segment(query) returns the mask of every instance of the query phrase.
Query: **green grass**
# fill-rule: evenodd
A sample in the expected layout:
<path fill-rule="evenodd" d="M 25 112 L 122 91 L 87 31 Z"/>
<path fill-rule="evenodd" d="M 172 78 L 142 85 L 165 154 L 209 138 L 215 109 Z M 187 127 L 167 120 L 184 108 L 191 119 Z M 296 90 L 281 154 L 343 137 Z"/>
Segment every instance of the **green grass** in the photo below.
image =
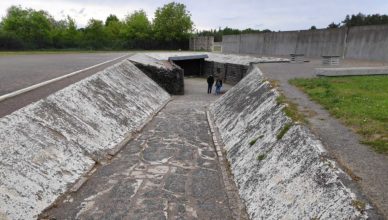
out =
<path fill-rule="evenodd" d="M 303 114 L 300 112 L 298 110 L 297 104 L 294 103 L 289 100 L 282 94 L 279 94 L 281 95 L 277 97 L 277 102 L 280 104 L 285 104 L 285 108 L 283 110 L 285 114 L 289 117 L 295 122 L 307 123 L 307 121 Z"/>
<path fill-rule="evenodd" d="M 265 135 L 260 135 L 260 136 L 250 141 L 249 144 L 250 146 L 254 145 L 257 141 L 258 139 L 262 139 L 264 136 Z"/>
<path fill-rule="evenodd" d="M 283 138 L 283 137 L 291 127 L 293 125 L 292 123 L 288 123 L 286 124 L 285 124 L 281 130 L 277 135 L 277 140 L 279 140 Z"/>
<path fill-rule="evenodd" d="M 266 158 L 266 154 L 262 154 L 258 155 L 256 159 L 259 161 L 261 161 L 265 159 Z"/>
<path fill-rule="evenodd" d="M 296 86 L 309 95 L 311 99 L 319 103 L 331 113 L 334 117 L 338 118 L 354 131 L 363 136 L 362 142 L 371 146 L 378 152 L 383 153 L 388 153 L 388 76 L 352 76 L 350 77 L 323 77 L 308 79 L 296 79 L 290 80 L 290 83 Z"/>

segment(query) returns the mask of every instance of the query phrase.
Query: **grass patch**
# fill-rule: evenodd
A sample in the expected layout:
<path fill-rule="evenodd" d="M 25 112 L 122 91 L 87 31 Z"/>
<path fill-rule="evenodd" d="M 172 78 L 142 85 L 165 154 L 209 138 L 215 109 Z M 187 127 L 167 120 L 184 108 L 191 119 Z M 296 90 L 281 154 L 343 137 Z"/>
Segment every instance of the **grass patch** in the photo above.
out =
<path fill-rule="evenodd" d="M 323 77 L 308 79 L 295 79 L 288 81 L 292 84 L 296 86 L 309 95 L 311 99 L 319 103 L 331 113 L 335 117 L 339 119 L 346 125 L 363 137 L 362 143 L 372 146 L 377 152 L 384 153 L 388 153 L 388 76 L 349 76 L 347 77 Z"/>
<path fill-rule="evenodd" d="M 250 141 L 249 144 L 250 146 L 254 145 L 257 141 L 258 139 L 262 139 L 264 136 L 265 135 L 260 135 L 260 136 Z"/>
<path fill-rule="evenodd" d="M 353 199 L 352 204 L 357 210 L 361 212 L 365 211 L 366 205 L 364 202 L 358 200 L 354 200 Z"/>
<path fill-rule="evenodd" d="M 281 130 L 277 135 L 277 140 L 283 139 L 282 138 L 288 131 L 291 127 L 292 125 L 292 123 L 288 123 L 286 124 L 285 124 L 283 128 Z"/>
<path fill-rule="evenodd" d="M 262 154 L 258 155 L 256 159 L 259 161 L 261 161 L 265 159 L 266 158 L 266 154 Z"/>
<path fill-rule="evenodd" d="M 279 94 L 281 95 L 277 97 L 277 102 L 280 104 L 285 104 L 285 108 L 283 109 L 284 113 L 294 121 L 296 122 L 307 123 L 307 121 L 304 115 L 300 112 L 298 110 L 297 104 L 294 103 L 289 100 L 282 94 Z"/>

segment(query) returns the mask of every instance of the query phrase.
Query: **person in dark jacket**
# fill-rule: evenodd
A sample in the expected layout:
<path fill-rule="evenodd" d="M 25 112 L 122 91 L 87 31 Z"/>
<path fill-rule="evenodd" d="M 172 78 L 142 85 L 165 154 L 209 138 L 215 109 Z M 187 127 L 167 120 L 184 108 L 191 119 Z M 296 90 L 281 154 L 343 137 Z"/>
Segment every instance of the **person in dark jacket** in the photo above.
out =
<path fill-rule="evenodd" d="M 214 83 L 214 78 L 211 74 L 209 77 L 208 75 L 207 81 L 208 85 L 208 89 L 207 93 L 210 94 L 211 94 L 212 90 L 212 87 Z"/>

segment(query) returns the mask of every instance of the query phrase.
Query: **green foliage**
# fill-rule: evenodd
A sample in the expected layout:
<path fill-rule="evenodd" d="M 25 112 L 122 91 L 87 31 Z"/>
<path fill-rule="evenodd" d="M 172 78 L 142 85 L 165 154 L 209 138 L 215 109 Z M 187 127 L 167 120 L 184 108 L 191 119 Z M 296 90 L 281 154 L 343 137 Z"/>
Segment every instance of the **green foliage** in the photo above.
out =
<path fill-rule="evenodd" d="M 242 30 L 226 27 L 223 29 L 219 28 L 218 30 L 214 29 L 208 30 L 204 30 L 196 33 L 196 35 L 201 36 L 214 36 L 214 37 L 215 42 L 221 42 L 222 40 L 222 36 L 225 35 L 247 34 L 250 33 L 261 33 L 270 32 L 272 31 L 267 29 L 263 30 L 253 29 L 249 28 Z"/>
<path fill-rule="evenodd" d="M 0 50 L 12 50 L 25 49 L 30 50 L 41 49 L 86 49 L 91 50 L 104 49 L 188 49 L 188 37 L 192 30 L 193 24 L 191 20 L 191 16 L 184 5 L 179 3 L 170 3 L 157 10 L 155 14 L 155 24 L 152 24 L 143 10 L 139 10 L 127 16 L 124 20 L 120 20 L 116 15 L 109 15 L 104 22 L 96 19 L 90 19 L 85 28 L 77 28 L 75 20 L 69 17 L 63 20 L 56 20 L 45 11 L 39 11 L 19 6 L 12 6 L 7 10 L 7 14 L 2 19 L 0 23 Z M 155 38 L 153 29 L 155 29 Z"/>
<path fill-rule="evenodd" d="M 20 37 L 26 47 L 34 49 L 35 48 L 43 48 L 48 47 L 51 43 L 51 38 L 50 34 L 53 28 L 53 23 L 52 25 L 53 17 L 49 16 L 47 12 L 43 11 L 37 11 L 30 9 L 23 9 L 19 6 L 11 6 L 7 11 L 6 15 L 2 21 L 2 27 L 5 32 L 12 33 Z"/>
<path fill-rule="evenodd" d="M 250 146 L 254 145 L 257 141 L 259 139 L 261 139 L 265 136 L 263 135 L 259 135 L 261 136 L 257 137 L 249 142 Z"/>
<path fill-rule="evenodd" d="M 342 21 L 343 25 L 350 27 L 353 26 L 372 25 L 375 25 L 388 24 L 388 15 L 384 15 L 376 14 L 367 15 L 360 13 L 359 13 L 355 15 L 347 15 L 345 19 Z"/>
<path fill-rule="evenodd" d="M 283 137 L 288 131 L 292 126 L 292 123 L 288 123 L 286 124 L 285 124 L 281 130 L 277 135 L 277 140 L 279 140 L 283 138 Z"/>
<path fill-rule="evenodd" d="M 193 29 L 193 23 L 191 19 L 191 15 L 186 9 L 186 5 L 179 3 L 172 2 L 167 4 L 162 7 L 157 9 L 155 13 L 155 17 L 153 21 L 153 26 L 154 32 L 156 39 L 161 40 L 167 41 L 176 40 L 188 39 Z"/>
<path fill-rule="evenodd" d="M 256 159 L 259 161 L 261 161 L 265 159 L 266 158 L 266 154 L 262 154 L 258 155 Z"/>
<path fill-rule="evenodd" d="M 363 143 L 370 145 L 378 152 L 388 153 L 388 88 L 388 76 L 353 76 L 351 77 L 324 77 L 309 79 L 295 79 L 290 81 L 290 83 L 300 88 L 311 97 L 312 100 L 316 101 L 326 108 L 333 116 L 337 117 L 356 132 L 363 136 Z"/>

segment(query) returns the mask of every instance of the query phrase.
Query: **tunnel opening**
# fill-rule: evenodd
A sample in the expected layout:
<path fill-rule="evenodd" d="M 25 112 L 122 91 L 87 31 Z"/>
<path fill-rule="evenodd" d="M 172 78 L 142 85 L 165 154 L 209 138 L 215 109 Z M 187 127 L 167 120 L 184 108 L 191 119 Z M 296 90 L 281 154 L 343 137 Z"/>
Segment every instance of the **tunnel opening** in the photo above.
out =
<path fill-rule="evenodd" d="M 208 58 L 208 55 L 192 55 L 190 56 L 181 56 L 169 57 L 169 61 L 172 62 L 184 70 L 184 76 L 203 76 L 205 71 L 204 72 L 205 58 Z"/>

